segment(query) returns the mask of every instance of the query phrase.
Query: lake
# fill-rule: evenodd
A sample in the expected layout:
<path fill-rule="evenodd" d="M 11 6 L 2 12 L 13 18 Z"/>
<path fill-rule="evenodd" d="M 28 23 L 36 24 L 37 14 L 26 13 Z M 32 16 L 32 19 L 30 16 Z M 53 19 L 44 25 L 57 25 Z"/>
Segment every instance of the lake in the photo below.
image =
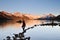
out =
<path fill-rule="evenodd" d="M 27 37 L 31 37 L 30 40 L 60 40 L 60 26 L 56 25 L 58 26 L 52 26 L 54 27 L 50 26 L 37 26 L 33 28 L 26 31 L 25 36 Z M 12 35 L 16 33 L 17 34 L 21 32 L 22 32 L 22 27 L 21 29 L 22 23 L 10 22 L 6 22 L 8 23 L 4 23 L 0 25 L 0 40 L 6 39 L 7 36 L 10 36 L 11 37 L 15 35 Z M 25 21 L 26 25 L 26 29 L 35 25 L 38 25 L 42 23 L 45 23 L 45 21 L 37 20 L 29 20 Z"/>

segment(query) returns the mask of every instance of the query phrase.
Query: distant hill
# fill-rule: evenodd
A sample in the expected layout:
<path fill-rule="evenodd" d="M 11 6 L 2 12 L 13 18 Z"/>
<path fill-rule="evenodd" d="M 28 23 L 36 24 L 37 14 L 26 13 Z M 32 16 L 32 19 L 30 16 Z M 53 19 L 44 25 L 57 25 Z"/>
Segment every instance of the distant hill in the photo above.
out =
<path fill-rule="evenodd" d="M 6 22 L 8 20 L 12 20 L 11 16 L 13 16 L 7 12 L 1 11 L 0 14 L 0 24 L 2 22 Z"/>
<path fill-rule="evenodd" d="M 57 17 L 52 14 L 47 14 L 49 15 L 45 15 L 40 18 L 37 19 L 39 20 L 50 20 L 56 18 L 54 17 Z"/>
<path fill-rule="evenodd" d="M 54 20 L 58 21 L 59 23 L 60 21 L 60 15 L 59 15 L 57 16 L 56 16 Z"/>
<path fill-rule="evenodd" d="M 39 18 L 35 19 L 38 20 L 52 20 L 60 22 L 60 15 L 56 16 L 52 15 L 54 14 L 48 14 L 50 15 L 43 16 Z"/>
<path fill-rule="evenodd" d="M 55 19 L 60 19 L 60 15 L 59 15 L 55 17 L 57 18 Z"/>

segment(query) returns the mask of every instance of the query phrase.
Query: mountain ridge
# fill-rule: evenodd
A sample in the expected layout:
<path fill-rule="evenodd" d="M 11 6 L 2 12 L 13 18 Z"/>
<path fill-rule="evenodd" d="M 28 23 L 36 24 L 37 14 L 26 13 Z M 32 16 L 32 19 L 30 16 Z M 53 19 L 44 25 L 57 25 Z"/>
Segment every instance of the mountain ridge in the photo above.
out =
<path fill-rule="evenodd" d="M 19 12 L 17 12 L 13 13 L 13 14 L 8 12 L 2 11 L 0 11 L 0 21 L 3 21 L 1 22 L 9 20 L 12 21 L 13 20 L 14 21 L 25 20 L 25 21 L 28 20 L 34 20 L 35 19 L 33 15 L 27 14 L 23 14 Z M 36 18 L 37 18 L 37 17 L 36 16 Z M 39 16 L 39 18 L 40 18 L 40 17 Z"/>

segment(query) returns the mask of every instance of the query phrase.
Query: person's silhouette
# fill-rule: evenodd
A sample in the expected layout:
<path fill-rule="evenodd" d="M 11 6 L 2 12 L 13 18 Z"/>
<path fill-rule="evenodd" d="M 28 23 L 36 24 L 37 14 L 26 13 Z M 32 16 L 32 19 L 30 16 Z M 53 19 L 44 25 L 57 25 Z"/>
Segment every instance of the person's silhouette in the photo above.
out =
<path fill-rule="evenodd" d="M 21 22 L 23 23 L 22 26 L 23 32 L 25 30 L 26 24 L 24 20 Z"/>
<path fill-rule="evenodd" d="M 24 20 L 20 21 L 22 20 L 20 20 L 16 22 L 21 23 L 22 23 L 22 28 L 24 32 L 26 25 L 26 24 Z"/>

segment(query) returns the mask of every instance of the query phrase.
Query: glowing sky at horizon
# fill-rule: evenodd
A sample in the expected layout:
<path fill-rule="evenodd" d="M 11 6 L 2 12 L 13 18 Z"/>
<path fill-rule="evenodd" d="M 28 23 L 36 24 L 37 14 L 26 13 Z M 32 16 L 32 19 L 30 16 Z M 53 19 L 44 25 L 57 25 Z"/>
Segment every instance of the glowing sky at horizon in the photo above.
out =
<path fill-rule="evenodd" d="M 25 13 L 29 14 L 27 13 L 32 14 L 38 14 L 36 15 L 43 14 L 52 13 L 56 15 L 57 13 L 57 16 L 60 12 L 60 0 L 0 0 L 0 11 L 5 10 L 3 11 L 14 12 L 18 11 L 24 13 Z"/>

